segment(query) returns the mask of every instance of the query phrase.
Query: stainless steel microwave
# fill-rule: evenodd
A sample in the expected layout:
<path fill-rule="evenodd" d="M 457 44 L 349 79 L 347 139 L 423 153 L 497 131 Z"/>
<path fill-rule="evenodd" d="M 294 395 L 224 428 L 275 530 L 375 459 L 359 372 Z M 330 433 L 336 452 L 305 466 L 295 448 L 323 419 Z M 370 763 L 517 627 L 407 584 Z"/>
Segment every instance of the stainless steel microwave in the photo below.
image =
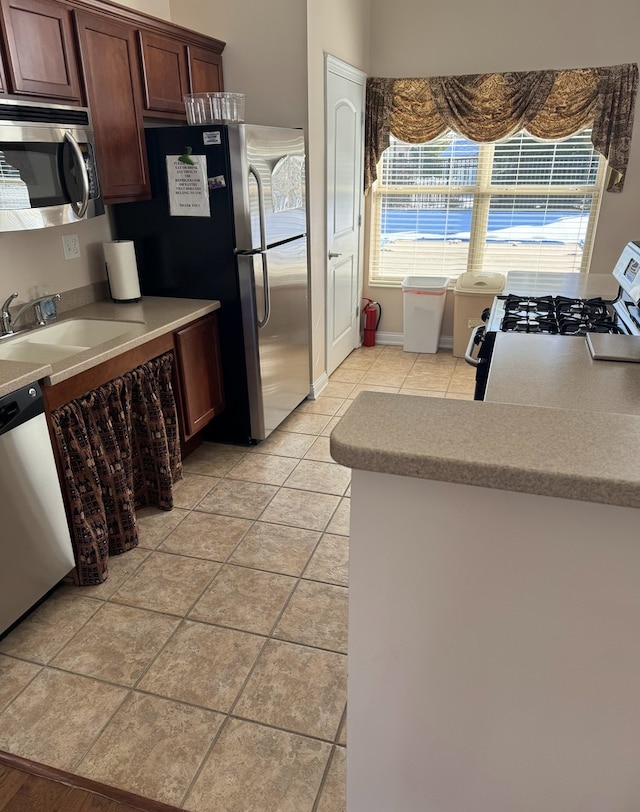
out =
<path fill-rule="evenodd" d="M 86 108 L 0 99 L 0 232 L 39 228 L 73 223 L 105 213 L 100 190 L 90 112 Z"/>

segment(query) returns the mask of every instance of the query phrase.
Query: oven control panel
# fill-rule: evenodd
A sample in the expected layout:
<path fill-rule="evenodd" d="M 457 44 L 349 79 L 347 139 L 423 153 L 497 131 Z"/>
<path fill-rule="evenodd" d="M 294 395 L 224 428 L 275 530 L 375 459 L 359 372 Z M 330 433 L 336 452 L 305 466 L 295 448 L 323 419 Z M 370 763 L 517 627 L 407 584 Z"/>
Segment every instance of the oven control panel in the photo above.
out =
<path fill-rule="evenodd" d="M 640 300 L 640 243 L 636 242 L 629 242 L 623 250 L 619 258 L 613 271 L 613 275 L 623 289 L 633 300 L 637 305 Z"/>

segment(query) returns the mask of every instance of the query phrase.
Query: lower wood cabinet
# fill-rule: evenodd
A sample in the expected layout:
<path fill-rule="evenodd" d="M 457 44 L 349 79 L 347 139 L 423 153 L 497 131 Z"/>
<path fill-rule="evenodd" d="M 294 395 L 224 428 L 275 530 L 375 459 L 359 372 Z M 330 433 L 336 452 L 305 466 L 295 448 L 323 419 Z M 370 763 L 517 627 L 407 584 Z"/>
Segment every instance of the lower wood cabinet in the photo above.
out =
<path fill-rule="evenodd" d="M 224 400 L 218 331 L 217 315 L 212 313 L 174 333 L 176 361 L 175 368 L 177 388 L 176 396 L 179 403 L 178 411 L 180 416 L 182 439 L 188 441 L 224 409 Z"/>
<path fill-rule="evenodd" d="M 211 313 L 189 324 L 175 332 L 166 334 L 134 348 L 53 386 L 42 386 L 47 411 L 52 411 L 140 365 L 168 351 L 174 351 L 174 392 L 178 414 L 183 455 L 189 454 L 201 439 L 195 436 L 224 409 L 224 396 L 218 333 L 217 314 Z M 196 441 L 186 446 L 187 441 Z"/>

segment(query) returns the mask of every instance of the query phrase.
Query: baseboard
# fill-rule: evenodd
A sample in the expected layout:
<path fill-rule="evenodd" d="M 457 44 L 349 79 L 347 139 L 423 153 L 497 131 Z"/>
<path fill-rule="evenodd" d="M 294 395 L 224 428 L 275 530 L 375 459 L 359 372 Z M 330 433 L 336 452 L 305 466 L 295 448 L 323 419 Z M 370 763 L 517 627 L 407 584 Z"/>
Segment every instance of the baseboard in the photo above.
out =
<path fill-rule="evenodd" d="M 395 346 L 403 346 L 403 333 L 396 333 L 376 332 L 375 339 L 377 344 Z"/>
<path fill-rule="evenodd" d="M 376 332 L 376 344 L 392 346 L 403 346 L 404 341 L 404 337 L 402 333 L 394 333 Z M 453 336 L 440 336 L 438 347 L 442 349 L 453 349 Z"/>
<path fill-rule="evenodd" d="M 328 376 L 325 370 L 316 381 L 312 382 L 308 399 L 313 400 L 317 399 L 321 392 L 325 389 L 329 382 Z"/>

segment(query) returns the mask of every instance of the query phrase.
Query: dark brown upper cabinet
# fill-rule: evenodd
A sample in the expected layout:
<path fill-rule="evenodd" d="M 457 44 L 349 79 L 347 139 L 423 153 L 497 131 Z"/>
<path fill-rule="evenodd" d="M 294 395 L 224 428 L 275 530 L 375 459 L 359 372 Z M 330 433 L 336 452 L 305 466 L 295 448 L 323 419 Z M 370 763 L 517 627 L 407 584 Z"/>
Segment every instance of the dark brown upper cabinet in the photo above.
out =
<path fill-rule="evenodd" d="M 220 53 L 204 48 L 190 45 L 188 48 L 189 60 L 190 85 L 192 93 L 211 92 L 223 91 L 222 59 Z"/>
<path fill-rule="evenodd" d="M 184 94 L 189 93 L 189 79 L 187 59 L 187 49 L 185 43 L 174 39 L 142 30 L 138 32 L 142 61 L 145 112 L 185 114 Z"/>
<path fill-rule="evenodd" d="M 0 0 L 3 36 L 7 53 L 8 83 L 7 91 L 13 94 L 44 97 L 63 102 L 80 103 L 81 91 L 77 61 L 77 53 L 69 8 L 53 0 Z"/>
<path fill-rule="evenodd" d="M 102 191 L 105 201 L 110 203 L 125 202 L 135 199 L 143 199 L 150 194 L 142 116 L 142 85 L 135 29 L 125 24 L 114 22 L 103 16 L 76 11 L 76 18 L 82 67 L 88 102 L 91 111 Z"/>
<path fill-rule="evenodd" d="M 4 67 L 0 59 L 0 97 L 6 93 L 7 91 L 6 77 L 5 76 Z"/>
<path fill-rule="evenodd" d="M 221 54 L 225 46 L 224 42 L 108 0 L 0 0 L 0 95 L 43 99 L 62 104 L 82 104 L 90 108 L 95 136 L 97 158 L 103 197 L 108 204 L 147 199 L 150 195 L 143 118 L 184 120 L 186 116 L 183 96 L 188 93 L 223 90 Z"/>

